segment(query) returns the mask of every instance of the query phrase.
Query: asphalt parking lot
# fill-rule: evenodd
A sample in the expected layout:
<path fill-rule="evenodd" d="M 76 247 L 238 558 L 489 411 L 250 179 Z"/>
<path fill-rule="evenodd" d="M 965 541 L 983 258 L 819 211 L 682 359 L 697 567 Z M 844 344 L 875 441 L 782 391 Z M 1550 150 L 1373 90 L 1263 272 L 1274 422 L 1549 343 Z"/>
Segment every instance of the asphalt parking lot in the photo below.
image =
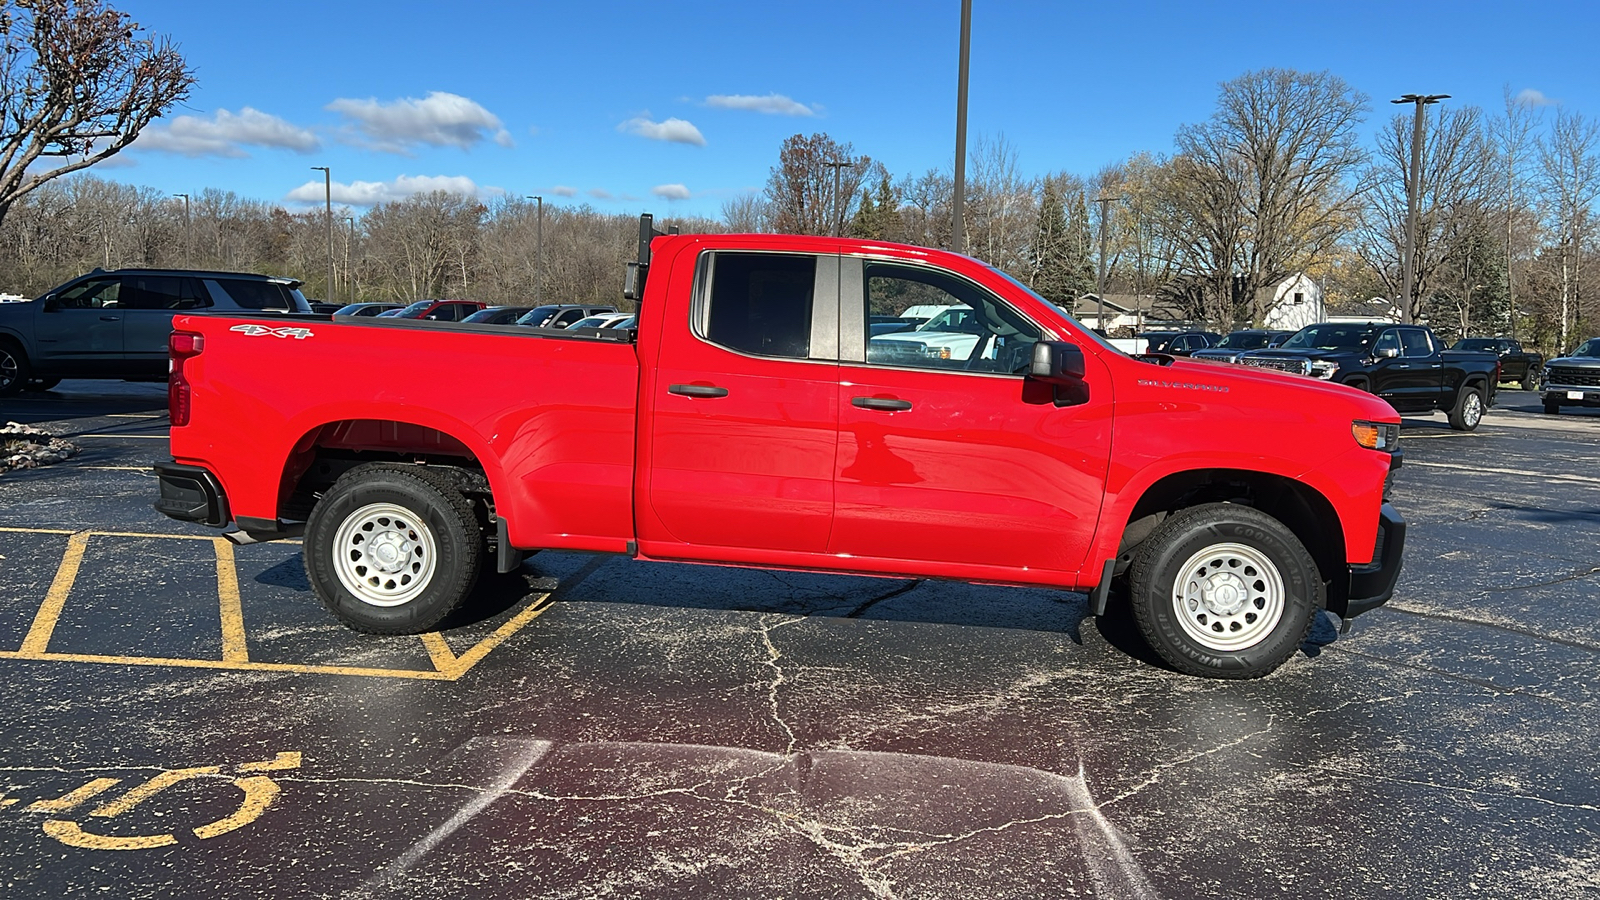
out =
<path fill-rule="evenodd" d="M 1396 598 L 1340 636 L 1330 624 L 1286 667 L 1259 683 L 1218 683 L 1178 675 L 1137 656 L 1124 629 L 1086 617 L 1081 594 L 660 564 L 551 552 L 481 586 L 477 604 L 436 635 L 380 639 L 347 632 L 312 598 L 293 542 L 235 546 L 154 513 L 150 464 L 166 456 L 164 385 L 70 382 L 47 394 L 0 400 L 0 415 L 72 436 L 86 451 L 65 464 L 0 478 L 0 878 L 3 897 L 635 897 L 916 898 L 1594 897 L 1600 893 L 1600 677 L 1600 410 L 1541 416 L 1534 395 L 1507 390 L 1476 434 L 1452 433 L 1442 418 L 1408 420 L 1396 502 L 1410 523 L 1406 566 Z"/>

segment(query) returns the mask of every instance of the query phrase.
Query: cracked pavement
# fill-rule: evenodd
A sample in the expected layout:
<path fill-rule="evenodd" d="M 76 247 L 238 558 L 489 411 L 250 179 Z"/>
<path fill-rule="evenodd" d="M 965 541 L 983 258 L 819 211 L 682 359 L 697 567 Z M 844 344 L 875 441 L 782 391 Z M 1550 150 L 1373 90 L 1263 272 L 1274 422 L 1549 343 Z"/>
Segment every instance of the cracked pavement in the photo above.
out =
<path fill-rule="evenodd" d="M 1477 434 L 1453 434 L 1441 419 L 1406 420 L 1396 502 L 1410 523 L 1407 562 L 1395 600 L 1342 634 L 1323 622 L 1301 654 L 1267 680 L 1233 684 L 1192 679 L 1153 665 L 1123 621 L 1086 619 L 1081 594 L 663 564 L 545 552 L 486 588 L 482 604 L 443 637 L 457 652 L 551 589 L 555 602 L 455 682 L 2 659 L 8 690 L 0 709 L 0 895 L 156 898 L 926 898 L 1593 897 L 1600 892 L 1600 729 L 1594 672 L 1600 637 L 1600 414 L 1538 415 L 1529 395 L 1506 391 Z M 144 466 L 165 454 L 160 414 L 162 386 L 70 381 L 59 391 L 7 404 L 2 416 L 87 436 L 83 457 L 0 481 L 0 527 L 199 533 L 154 515 Z M 208 543 L 136 539 L 92 544 L 57 631 L 62 651 L 130 643 L 173 654 L 218 644 L 217 583 Z M 236 547 L 239 591 L 253 659 L 425 667 L 429 654 L 415 638 L 369 638 L 345 632 L 310 597 L 294 545 Z M 119 852 L 59 844 L 29 807 L 109 776 L 138 780 L 190 767 L 238 765 L 300 752 L 299 768 L 270 774 L 282 793 L 249 824 L 209 840 L 189 833 L 240 805 L 223 775 L 186 779 L 115 817 L 78 810 L 84 829 L 114 835 L 172 832 L 172 846 Z M 64 537 L 4 531 L 0 536 L 0 649 L 15 649 L 51 583 Z"/>

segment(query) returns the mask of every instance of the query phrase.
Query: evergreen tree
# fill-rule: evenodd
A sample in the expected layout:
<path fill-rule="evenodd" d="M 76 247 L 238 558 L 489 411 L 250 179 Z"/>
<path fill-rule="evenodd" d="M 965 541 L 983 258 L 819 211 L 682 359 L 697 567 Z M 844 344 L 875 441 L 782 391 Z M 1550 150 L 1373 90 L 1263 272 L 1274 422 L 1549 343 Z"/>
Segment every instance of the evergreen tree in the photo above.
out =
<path fill-rule="evenodd" d="M 1067 225 L 1066 252 L 1069 260 L 1067 266 L 1070 273 L 1068 283 L 1070 291 L 1076 296 L 1094 292 L 1096 285 L 1097 273 L 1091 249 L 1093 245 L 1090 228 L 1086 196 L 1080 189 L 1074 199 Z"/>
<path fill-rule="evenodd" d="M 1070 309 L 1076 298 L 1069 246 L 1068 223 L 1065 209 L 1056 180 L 1052 178 L 1045 178 L 1043 187 L 1033 245 L 1033 261 L 1030 286 L 1044 298 Z"/>
<path fill-rule="evenodd" d="M 849 236 L 858 238 L 877 240 L 882 240 L 880 217 L 874 205 L 871 192 L 863 190 L 856 214 L 852 220 L 849 229 Z"/>

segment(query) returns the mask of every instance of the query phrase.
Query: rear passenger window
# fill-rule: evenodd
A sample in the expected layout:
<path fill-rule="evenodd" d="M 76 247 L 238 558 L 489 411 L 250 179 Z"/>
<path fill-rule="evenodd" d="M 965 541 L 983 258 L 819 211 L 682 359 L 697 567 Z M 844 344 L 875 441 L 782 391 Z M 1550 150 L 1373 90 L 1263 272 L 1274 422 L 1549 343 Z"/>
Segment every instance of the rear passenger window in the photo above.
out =
<path fill-rule="evenodd" d="M 231 299 L 235 305 L 241 308 L 259 310 L 294 310 L 294 305 L 286 286 L 275 282 L 234 279 L 207 280 L 204 285 L 214 294 Z"/>
<path fill-rule="evenodd" d="M 754 355 L 801 359 L 808 358 L 817 261 L 813 256 L 748 253 L 713 253 L 706 282 L 702 287 L 701 334 L 712 342 L 733 350 Z"/>
<path fill-rule="evenodd" d="M 1401 330 L 1401 337 L 1403 344 L 1403 357 L 1426 357 L 1432 355 L 1432 348 L 1427 333 L 1419 330 Z"/>
<path fill-rule="evenodd" d="M 125 308 L 159 310 L 178 310 L 202 308 L 210 304 L 196 278 L 175 276 L 141 276 L 127 277 L 129 290 L 125 291 L 122 304 Z"/>

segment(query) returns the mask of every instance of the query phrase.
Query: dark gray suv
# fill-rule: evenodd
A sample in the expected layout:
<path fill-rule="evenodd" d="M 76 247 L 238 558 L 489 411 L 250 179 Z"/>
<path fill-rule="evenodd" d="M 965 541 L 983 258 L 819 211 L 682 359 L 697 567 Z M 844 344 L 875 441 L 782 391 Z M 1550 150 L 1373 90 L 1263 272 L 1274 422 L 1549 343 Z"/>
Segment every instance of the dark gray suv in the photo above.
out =
<path fill-rule="evenodd" d="M 65 378 L 111 378 L 158 379 L 165 376 L 168 365 L 167 341 L 175 314 L 310 313 L 298 280 L 254 274 L 164 269 L 124 269 L 104 271 L 97 269 L 28 302 L 0 304 L 0 397 L 26 390 L 47 390 Z"/>

